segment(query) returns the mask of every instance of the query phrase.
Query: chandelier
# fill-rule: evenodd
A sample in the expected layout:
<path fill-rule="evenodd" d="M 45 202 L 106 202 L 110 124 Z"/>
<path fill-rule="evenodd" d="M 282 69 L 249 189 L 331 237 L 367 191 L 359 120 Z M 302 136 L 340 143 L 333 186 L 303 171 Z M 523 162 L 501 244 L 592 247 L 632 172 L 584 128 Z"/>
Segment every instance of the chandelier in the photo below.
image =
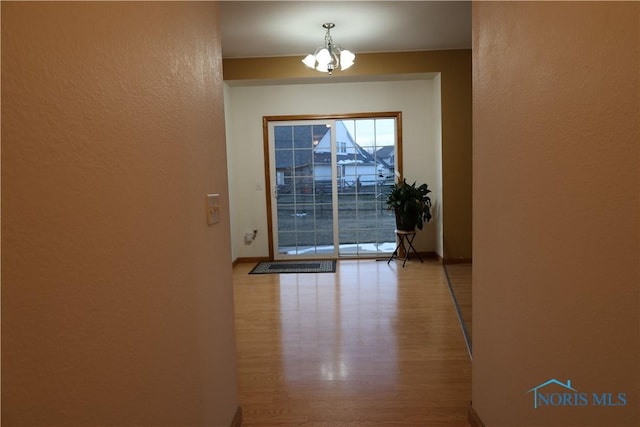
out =
<path fill-rule="evenodd" d="M 355 54 L 348 50 L 342 48 L 338 45 L 334 43 L 330 34 L 330 30 L 336 26 L 332 23 L 326 23 L 322 25 L 326 30 L 324 45 L 317 48 L 314 54 L 307 55 L 302 61 L 307 67 L 315 69 L 321 72 L 327 72 L 330 76 L 339 66 L 341 70 L 346 70 L 354 64 L 355 58 Z"/>

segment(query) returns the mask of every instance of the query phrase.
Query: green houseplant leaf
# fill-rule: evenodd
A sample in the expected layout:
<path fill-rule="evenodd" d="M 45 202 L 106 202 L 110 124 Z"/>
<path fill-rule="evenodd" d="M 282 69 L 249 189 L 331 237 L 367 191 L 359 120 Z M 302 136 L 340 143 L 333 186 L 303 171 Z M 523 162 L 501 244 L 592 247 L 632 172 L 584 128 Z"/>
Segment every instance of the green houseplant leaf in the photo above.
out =
<path fill-rule="evenodd" d="M 432 217 L 430 210 L 431 208 L 431 200 L 428 194 L 431 193 L 427 184 L 422 184 L 416 187 L 416 182 L 410 184 L 405 179 L 394 184 L 387 198 L 387 207 L 395 211 L 397 228 L 401 230 L 412 231 L 416 229 L 422 230 L 424 223 L 429 221 Z"/>

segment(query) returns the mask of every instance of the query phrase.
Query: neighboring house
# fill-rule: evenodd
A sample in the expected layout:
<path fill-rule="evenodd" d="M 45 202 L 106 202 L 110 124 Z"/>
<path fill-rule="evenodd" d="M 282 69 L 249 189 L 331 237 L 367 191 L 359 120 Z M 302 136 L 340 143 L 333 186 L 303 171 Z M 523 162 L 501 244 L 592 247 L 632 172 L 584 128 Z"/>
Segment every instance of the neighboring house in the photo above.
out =
<path fill-rule="evenodd" d="M 298 193 L 303 192 L 309 192 L 313 185 L 312 178 L 312 150 L 275 150 L 276 160 L 276 182 L 279 193 L 291 193 L 295 187 Z"/>
<path fill-rule="evenodd" d="M 385 146 L 376 151 L 375 156 L 377 160 L 385 165 L 387 169 L 385 174 L 387 179 L 393 180 L 395 177 L 395 146 Z"/>
<path fill-rule="evenodd" d="M 360 185 L 365 186 L 383 183 L 388 167 L 385 163 L 379 161 L 370 153 L 356 143 L 342 121 L 336 121 L 336 152 L 338 188 L 343 189 Z M 314 150 L 314 179 L 318 182 L 331 182 L 331 135 L 328 130 L 317 144 Z"/>

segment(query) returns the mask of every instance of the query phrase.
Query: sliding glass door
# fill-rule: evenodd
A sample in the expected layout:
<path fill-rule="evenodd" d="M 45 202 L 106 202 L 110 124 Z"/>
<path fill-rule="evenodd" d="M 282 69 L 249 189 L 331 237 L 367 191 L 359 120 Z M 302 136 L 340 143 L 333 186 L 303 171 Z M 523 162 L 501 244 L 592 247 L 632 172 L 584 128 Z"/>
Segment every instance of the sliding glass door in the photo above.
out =
<path fill-rule="evenodd" d="M 293 122 L 273 123 L 269 125 L 271 194 L 273 241 L 276 259 L 291 257 L 324 258 L 333 258 L 337 256 L 335 237 L 334 186 L 332 185 L 334 178 L 330 152 L 326 155 L 317 153 L 315 149 L 319 140 L 327 134 L 332 135 L 331 122 L 306 121 L 304 122 Z"/>
<path fill-rule="evenodd" d="M 394 220 L 393 213 L 387 210 L 385 201 L 395 176 L 397 151 L 397 117 L 385 117 L 309 120 L 268 120 L 268 149 L 270 194 L 271 232 L 272 253 L 275 259 L 296 258 L 324 258 L 372 256 L 391 253 L 395 247 Z"/>

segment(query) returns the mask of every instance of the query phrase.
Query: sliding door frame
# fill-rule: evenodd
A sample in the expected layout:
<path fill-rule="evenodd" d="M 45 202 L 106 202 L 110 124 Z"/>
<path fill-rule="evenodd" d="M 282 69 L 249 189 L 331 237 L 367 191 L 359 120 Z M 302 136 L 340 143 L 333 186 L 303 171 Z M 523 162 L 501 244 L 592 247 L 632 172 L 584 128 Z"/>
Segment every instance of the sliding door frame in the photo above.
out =
<path fill-rule="evenodd" d="M 396 149 L 395 170 L 399 180 L 402 180 L 403 163 L 402 148 L 402 112 L 398 111 L 393 112 L 376 112 L 320 115 L 293 115 L 263 116 L 263 140 L 266 205 L 267 209 L 267 228 L 268 238 L 269 260 L 275 260 L 275 254 L 272 218 L 272 194 L 273 188 L 271 180 L 270 167 L 269 132 L 269 122 L 278 122 L 308 120 L 334 120 L 357 119 L 396 118 Z"/>

